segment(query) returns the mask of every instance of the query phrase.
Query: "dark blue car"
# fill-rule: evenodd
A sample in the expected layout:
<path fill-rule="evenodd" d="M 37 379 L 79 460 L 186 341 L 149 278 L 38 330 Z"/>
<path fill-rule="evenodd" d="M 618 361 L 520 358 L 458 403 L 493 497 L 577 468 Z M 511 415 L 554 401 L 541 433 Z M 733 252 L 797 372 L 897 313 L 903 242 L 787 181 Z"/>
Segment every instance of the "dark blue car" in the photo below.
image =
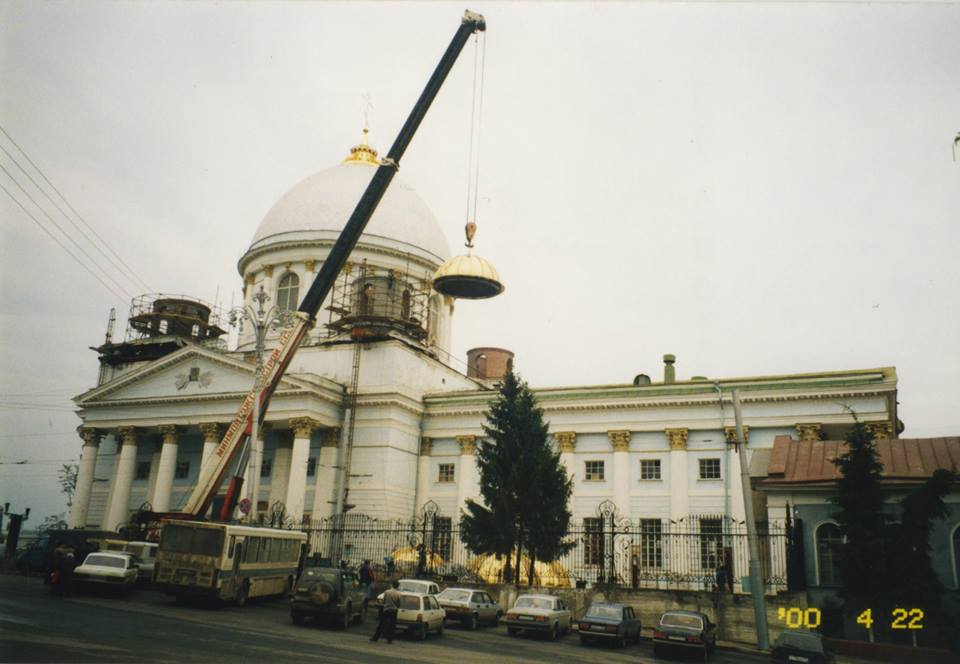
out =
<path fill-rule="evenodd" d="M 586 644 L 605 641 L 613 643 L 622 648 L 629 641 L 634 643 L 639 642 L 641 624 L 632 607 L 624 604 L 603 602 L 593 602 L 583 617 L 578 622 L 578 626 L 581 643 Z"/>

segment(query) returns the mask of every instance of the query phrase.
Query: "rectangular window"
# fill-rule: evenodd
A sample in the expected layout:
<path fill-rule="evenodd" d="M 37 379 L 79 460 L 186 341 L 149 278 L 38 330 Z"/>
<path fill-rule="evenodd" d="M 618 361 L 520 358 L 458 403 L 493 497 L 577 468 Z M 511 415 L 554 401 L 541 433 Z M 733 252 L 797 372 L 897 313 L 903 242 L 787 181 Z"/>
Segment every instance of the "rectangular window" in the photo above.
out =
<path fill-rule="evenodd" d="M 723 553 L 722 534 L 722 523 L 720 519 L 700 519 L 699 523 L 700 527 L 700 558 L 702 571 L 714 571 L 722 560 Z"/>
<path fill-rule="evenodd" d="M 316 473 L 316 457 L 309 457 L 307 464 L 307 477 L 314 477 Z"/>
<path fill-rule="evenodd" d="M 263 458 L 261 463 L 260 476 L 262 478 L 268 478 L 271 476 L 272 468 L 272 459 Z"/>
<path fill-rule="evenodd" d="M 585 461 L 585 481 L 604 481 L 604 461 Z"/>
<path fill-rule="evenodd" d="M 151 463 L 150 461 L 141 461 L 137 463 L 135 479 L 140 480 L 145 480 L 149 478 Z"/>
<path fill-rule="evenodd" d="M 699 479 L 704 480 L 717 480 L 721 479 L 720 462 L 720 458 L 706 458 L 699 460 Z"/>
<path fill-rule="evenodd" d="M 452 528 L 452 519 L 449 517 L 434 517 L 433 543 L 432 550 L 446 561 L 450 556 Z"/>
<path fill-rule="evenodd" d="M 663 549 L 662 524 L 660 519 L 640 519 L 640 528 L 639 567 L 644 568 L 663 568 Z"/>
<path fill-rule="evenodd" d="M 652 459 L 648 460 L 640 460 L 640 480 L 661 480 L 661 465 L 659 459 Z"/>
<path fill-rule="evenodd" d="M 438 464 L 438 482 L 443 483 L 451 483 L 455 481 L 455 464 Z"/>
<path fill-rule="evenodd" d="M 175 479 L 187 479 L 189 475 L 190 465 L 189 461 L 177 461 L 175 468 Z"/>
<path fill-rule="evenodd" d="M 603 560 L 603 522 L 602 518 L 585 518 L 583 522 L 585 534 L 584 541 L 584 563 L 588 565 L 601 565 Z"/>

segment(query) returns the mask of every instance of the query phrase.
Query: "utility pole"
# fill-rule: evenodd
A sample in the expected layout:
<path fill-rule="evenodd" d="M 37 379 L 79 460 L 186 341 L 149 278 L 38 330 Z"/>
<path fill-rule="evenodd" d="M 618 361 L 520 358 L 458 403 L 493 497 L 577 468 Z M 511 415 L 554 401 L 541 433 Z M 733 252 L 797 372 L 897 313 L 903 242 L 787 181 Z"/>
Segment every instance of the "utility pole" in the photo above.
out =
<path fill-rule="evenodd" d="M 11 513 L 9 503 L 5 503 L 3 509 L 3 514 L 7 515 L 9 521 L 5 543 L 5 557 L 12 559 L 15 555 L 23 521 L 29 519 L 30 512 L 30 508 L 26 508 L 23 514 L 17 514 Z"/>
<path fill-rule="evenodd" d="M 769 641 L 765 597 L 760 560 L 758 539 L 755 516 L 753 507 L 752 490 L 746 453 L 745 437 L 743 429 L 741 405 L 737 390 L 732 390 L 732 397 L 735 417 L 737 446 L 740 466 L 745 517 L 747 528 L 750 560 L 749 565 L 751 593 L 753 599 L 758 649 L 769 650 Z"/>

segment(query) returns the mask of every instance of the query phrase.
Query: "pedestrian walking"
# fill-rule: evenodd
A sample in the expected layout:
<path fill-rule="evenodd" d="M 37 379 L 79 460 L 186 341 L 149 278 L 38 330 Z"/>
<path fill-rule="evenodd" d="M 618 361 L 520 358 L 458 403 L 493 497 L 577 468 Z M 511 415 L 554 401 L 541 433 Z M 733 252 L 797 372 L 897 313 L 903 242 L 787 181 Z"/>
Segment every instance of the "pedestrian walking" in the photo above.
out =
<path fill-rule="evenodd" d="M 72 589 L 74 570 L 78 563 L 76 553 L 74 548 L 69 546 L 65 548 L 63 556 L 63 564 L 60 573 L 60 594 L 65 595 L 69 595 Z"/>
<path fill-rule="evenodd" d="M 388 577 L 392 578 L 394 574 L 395 568 L 395 560 L 392 555 L 384 556 L 384 561 Z"/>
<path fill-rule="evenodd" d="M 421 578 L 425 576 L 426 568 L 426 546 L 421 542 L 417 547 L 418 555 L 418 561 L 416 575 L 417 578 Z"/>
<path fill-rule="evenodd" d="M 401 595 L 398 589 L 399 585 L 399 580 L 393 580 L 389 589 L 384 593 L 383 602 L 383 607 L 375 633 L 370 640 L 377 643 L 381 635 L 385 636 L 388 644 L 392 642 L 395 634 L 397 615 L 400 603 Z"/>
<path fill-rule="evenodd" d="M 364 604 L 366 605 L 370 597 L 373 583 L 375 579 L 369 560 L 364 560 L 359 570 L 359 581 L 364 593 Z"/>

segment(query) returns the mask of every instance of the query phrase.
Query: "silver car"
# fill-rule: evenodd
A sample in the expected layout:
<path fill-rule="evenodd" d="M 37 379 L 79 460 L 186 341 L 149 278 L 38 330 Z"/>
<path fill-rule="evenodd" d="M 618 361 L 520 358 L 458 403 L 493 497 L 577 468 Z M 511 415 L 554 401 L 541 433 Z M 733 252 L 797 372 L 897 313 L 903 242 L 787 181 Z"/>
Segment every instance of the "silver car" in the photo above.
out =
<path fill-rule="evenodd" d="M 446 611 L 446 620 L 457 620 L 469 629 L 475 629 L 480 622 L 497 626 L 503 613 L 499 603 L 483 590 L 464 588 L 447 588 L 437 596 L 440 606 Z"/>

